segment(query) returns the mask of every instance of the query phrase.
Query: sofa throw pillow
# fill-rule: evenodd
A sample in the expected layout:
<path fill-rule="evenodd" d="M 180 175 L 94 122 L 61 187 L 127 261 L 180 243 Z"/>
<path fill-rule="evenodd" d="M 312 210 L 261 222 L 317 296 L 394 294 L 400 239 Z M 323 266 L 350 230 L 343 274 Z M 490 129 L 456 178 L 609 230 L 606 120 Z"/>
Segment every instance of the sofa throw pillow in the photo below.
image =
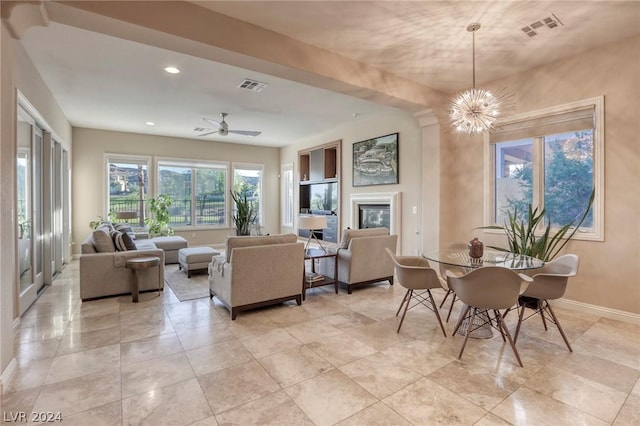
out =
<path fill-rule="evenodd" d="M 124 242 L 123 237 L 124 234 L 122 232 L 113 230 L 115 231 L 110 232 L 110 235 L 116 250 L 117 251 L 127 251 L 127 248 Z"/>
<path fill-rule="evenodd" d="M 97 252 L 116 252 L 115 246 L 111 237 L 105 230 L 101 229 L 96 229 L 92 234 L 93 243 Z"/>
<path fill-rule="evenodd" d="M 121 223 L 119 224 L 115 224 L 114 226 L 115 230 L 119 231 L 123 233 L 132 233 L 134 232 L 131 226 L 125 223 Z"/>
<path fill-rule="evenodd" d="M 137 250 L 137 248 L 134 242 L 132 237 L 127 233 L 123 233 L 122 235 L 122 239 L 126 248 L 126 250 Z"/>
<path fill-rule="evenodd" d="M 108 232 L 115 230 L 113 223 L 112 223 L 108 221 L 102 221 L 98 226 L 98 228 L 107 228 L 108 230 Z"/>

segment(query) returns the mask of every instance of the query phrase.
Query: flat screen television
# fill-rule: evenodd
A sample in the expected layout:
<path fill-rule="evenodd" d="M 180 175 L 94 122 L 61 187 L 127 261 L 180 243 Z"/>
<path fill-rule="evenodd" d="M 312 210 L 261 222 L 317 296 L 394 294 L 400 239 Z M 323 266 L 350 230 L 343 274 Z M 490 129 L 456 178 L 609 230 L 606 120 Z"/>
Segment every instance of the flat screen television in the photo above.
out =
<path fill-rule="evenodd" d="M 311 213 L 318 214 L 336 214 L 338 207 L 338 182 L 333 182 L 329 183 L 309 184 L 309 206 Z"/>

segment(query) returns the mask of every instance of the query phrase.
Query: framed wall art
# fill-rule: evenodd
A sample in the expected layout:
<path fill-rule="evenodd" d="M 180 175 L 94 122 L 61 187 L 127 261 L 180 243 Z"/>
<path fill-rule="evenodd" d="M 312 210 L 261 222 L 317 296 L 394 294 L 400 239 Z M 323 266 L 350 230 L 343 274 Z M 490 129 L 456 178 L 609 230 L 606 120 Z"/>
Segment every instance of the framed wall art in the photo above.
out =
<path fill-rule="evenodd" d="M 398 175 L 399 171 L 398 164 L 398 133 L 395 133 L 353 143 L 353 187 L 362 186 L 393 184 L 399 184 Z"/>

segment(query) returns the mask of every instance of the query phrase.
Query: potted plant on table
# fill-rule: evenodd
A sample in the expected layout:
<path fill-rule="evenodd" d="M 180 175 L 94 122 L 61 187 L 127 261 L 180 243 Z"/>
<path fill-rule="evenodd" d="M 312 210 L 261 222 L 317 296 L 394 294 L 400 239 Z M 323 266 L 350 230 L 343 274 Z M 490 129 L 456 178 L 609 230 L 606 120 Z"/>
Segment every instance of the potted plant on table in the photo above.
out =
<path fill-rule="evenodd" d="M 534 257 L 547 262 L 552 260 L 573 237 L 587 217 L 591 209 L 595 195 L 595 189 L 591 194 L 586 208 L 581 216 L 558 229 L 555 233 L 551 235 L 551 225 L 548 220 L 543 232 L 538 232 L 538 226 L 545 222 L 546 209 L 533 208 L 529 203 L 526 218 L 519 219 L 517 206 L 513 212 L 507 211 L 508 219 L 504 226 L 486 226 L 479 229 L 501 229 L 505 231 L 508 241 L 508 248 L 489 246 L 495 249 Z"/>
<path fill-rule="evenodd" d="M 236 230 L 236 235 L 243 236 L 250 235 L 251 226 L 255 223 L 257 216 L 257 212 L 254 208 L 252 201 L 248 200 L 246 192 L 231 191 L 231 196 L 235 204 L 235 209 L 232 217 Z"/>
<path fill-rule="evenodd" d="M 171 207 L 173 200 L 169 195 L 161 194 L 156 198 L 151 198 L 149 201 L 150 217 L 144 220 L 148 227 L 148 232 L 151 237 L 173 235 L 174 231 L 169 225 L 170 217 L 169 207 Z"/>

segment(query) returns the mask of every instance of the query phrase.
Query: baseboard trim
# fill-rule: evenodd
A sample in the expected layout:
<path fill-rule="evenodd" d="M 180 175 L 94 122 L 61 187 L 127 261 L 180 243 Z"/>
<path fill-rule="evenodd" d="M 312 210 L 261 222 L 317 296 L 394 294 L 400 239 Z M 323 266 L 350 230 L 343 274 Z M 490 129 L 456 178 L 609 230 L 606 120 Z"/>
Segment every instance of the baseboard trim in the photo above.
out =
<path fill-rule="evenodd" d="M 554 304 L 560 307 L 571 309 L 594 315 L 635 324 L 640 325 L 640 315 L 629 312 L 604 307 L 566 299 L 562 298 L 554 301 Z"/>
<path fill-rule="evenodd" d="M 7 367 L 0 376 L 0 391 L 2 395 L 7 392 L 9 388 L 9 385 L 16 374 L 18 366 L 17 362 L 15 358 L 13 358 Z"/>

